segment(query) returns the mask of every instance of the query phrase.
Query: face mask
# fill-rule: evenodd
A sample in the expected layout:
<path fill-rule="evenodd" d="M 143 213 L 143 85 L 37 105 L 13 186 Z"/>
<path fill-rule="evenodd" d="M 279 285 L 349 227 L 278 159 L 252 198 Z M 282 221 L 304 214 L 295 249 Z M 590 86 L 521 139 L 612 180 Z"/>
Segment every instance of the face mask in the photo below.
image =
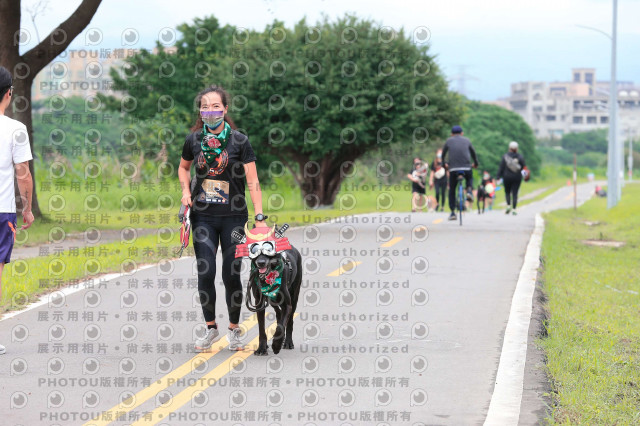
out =
<path fill-rule="evenodd" d="M 487 174 L 485 174 L 484 177 L 484 179 L 489 179 L 490 176 Z"/>
<path fill-rule="evenodd" d="M 442 158 L 442 155 L 441 154 L 437 154 L 437 158 L 440 159 Z"/>
<path fill-rule="evenodd" d="M 201 116 L 203 121 L 206 125 L 212 129 L 216 129 L 224 120 L 224 111 L 201 111 Z"/>

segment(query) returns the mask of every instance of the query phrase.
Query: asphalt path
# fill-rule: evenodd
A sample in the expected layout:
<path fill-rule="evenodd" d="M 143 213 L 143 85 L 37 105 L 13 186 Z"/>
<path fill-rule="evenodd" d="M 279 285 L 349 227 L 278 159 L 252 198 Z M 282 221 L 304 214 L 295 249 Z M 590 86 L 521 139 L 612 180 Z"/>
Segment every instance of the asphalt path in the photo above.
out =
<path fill-rule="evenodd" d="M 0 321 L 0 340 L 8 349 L 0 359 L 0 409 L 3 425 L 112 424 L 293 424 L 483 424 L 489 408 L 514 289 L 534 224 L 535 213 L 573 206 L 573 188 L 565 187 L 543 200 L 520 208 L 517 217 L 500 211 L 465 213 L 463 226 L 447 220 L 447 213 L 377 213 L 343 218 L 289 230 L 287 236 L 303 255 L 304 276 L 293 336 L 295 348 L 259 358 L 251 353 L 257 344 L 257 324 L 253 314 L 244 309 L 241 317 L 246 351 L 228 352 L 224 337 L 208 353 L 195 353 L 192 343 L 204 330 L 192 257 L 167 262 L 110 279 L 96 280 L 73 291 L 52 293 L 38 306 Z M 221 331 L 228 323 L 220 277 L 216 279 L 218 320 Z M 594 184 L 579 186 L 579 202 L 590 197 Z M 270 311 L 267 326 L 276 320 Z"/>

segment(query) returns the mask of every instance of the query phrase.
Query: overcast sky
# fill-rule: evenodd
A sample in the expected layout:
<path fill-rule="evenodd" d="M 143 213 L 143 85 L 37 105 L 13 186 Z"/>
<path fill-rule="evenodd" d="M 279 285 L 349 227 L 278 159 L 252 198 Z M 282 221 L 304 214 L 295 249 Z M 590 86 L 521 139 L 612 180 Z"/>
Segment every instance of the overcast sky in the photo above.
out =
<path fill-rule="evenodd" d="M 603 34 L 580 28 L 576 25 L 593 27 L 611 33 L 612 0 L 396 0 L 392 1 L 370 0 L 317 0 L 311 1 L 277 0 L 206 1 L 184 0 L 177 1 L 161 0 L 103 0 L 90 25 L 73 43 L 71 49 L 94 48 L 86 45 L 86 31 L 96 27 L 103 32 L 103 40 L 97 47 L 116 49 L 122 47 L 122 33 L 129 28 L 135 28 L 140 36 L 134 47 L 153 47 L 160 31 L 213 13 L 221 23 L 261 30 L 276 18 L 290 27 L 305 16 L 312 26 L 325 12 L 331 19 L 349 12 L 398 29 L 403 27 L 410 33 L 417 27 L 425 26 L 431 30 L 431 49 L 454 89 L 459 87 L 462 66 L 467 76 L 465 81 L 467 95 L 473 99 L 490 100 L 509 95 L 510 83 L 529 80 L 556 81 L 569 80 L 571 67 L 596 67 L 597 79 L 610 80 L 610 41 Z M 640 86 L 640 27 L 637 23 L 640 13 L 640 0 L 618 0 L 618 80 L 633 81 Z M 79 4 L 80 0 L 50 0 L 48 10 L 35 20 L 42 38 L 69 16 Z M 36 0 L 23 0 L 22 27 L 32 33 L 31 42 L 23 47 L 23 52 L 36 43 L 36 35 L 25 7 L 34 4 Z"/>

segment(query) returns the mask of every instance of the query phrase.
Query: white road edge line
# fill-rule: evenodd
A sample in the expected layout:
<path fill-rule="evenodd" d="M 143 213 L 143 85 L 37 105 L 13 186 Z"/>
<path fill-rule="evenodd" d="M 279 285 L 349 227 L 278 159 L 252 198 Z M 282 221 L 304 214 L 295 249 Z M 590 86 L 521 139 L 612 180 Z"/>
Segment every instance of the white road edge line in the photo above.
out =
<path fill-rule="evenodd" d="M 513 297 L 508 321 L 505 332 L 495 385 L 486 419 L 483 425 L 517 425 L 519 421 L 523 391 L 525 365 L 527 354 L 528 335 L 531 318 L 533 298 L 540 261 L 540 254 L 542 237 L 544 230 L 544 221 L 539 213 L 535 215 L 535 226 L 526 250 L 524 261 L 519 276 Z"/>
<path fill-rule="evenodd" d="M 158 263 L 147 264 L 126 273 L 112 273 L 94 277 L 93 279 L 83 281 L 73 286 L 69 286 L 43 295 L 36 301 L 26 306 L 22 309 L 15 311 L 11 311 L 0 317 L 0 322 L 4 321 L 36 308 L 40 307 L 49 303 L 51 294 L 57 293 L 62 293 L 65 297 L 83 290 L 89 290 L 91 289 L 85 286 L 92 280 L 94 283 L 110 281 L 125 276 L 130 276 L 140 271 L 154 267 L 158 265 Z M 191 258 L 192 260 L 194 256 L 186 256 L 179 259 L 172 259 L 173 261 L 177 261 Z"/>

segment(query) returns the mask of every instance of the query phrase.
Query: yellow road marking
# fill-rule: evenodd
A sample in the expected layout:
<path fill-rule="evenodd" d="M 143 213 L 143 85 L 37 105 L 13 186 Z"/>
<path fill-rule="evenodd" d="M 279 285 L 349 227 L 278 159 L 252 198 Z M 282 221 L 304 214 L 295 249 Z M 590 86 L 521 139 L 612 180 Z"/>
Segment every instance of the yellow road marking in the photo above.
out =
<path fill-rule="evenodd" d="M 403 239 L 403 237 L 396 237 L 381 245 L 381 247 L 390 247 L 394 245 Z"/>
<path fill-rule="evenodd" d="M 346 272 L 350 272 L 352 270 L 358 265 L 362 263 L 361 261 L 351 261 L 330 273 L 326 276 L 332 276 L 330 277 L 338 276 Z"/>
<path fill-rule="evenodd" d="M 147 387 L 141 390 L 132 397 L 123 402 L 100 414 L 100 416 L 86 423 L 85 426 L 94 425 L 96 426 L 105 425 L 117 420 L 116 415 L 121 416 L 134 409 L 153 397 L 160 392 L 170 386 L 169 380 L 174 382 L 190 373 L 199 365 L 195 362 L 203 363 L 218 353 L 229 344 L 227 335 L 224 338 L 213 344 L 216 347 L 208 352 L 199 353 L 183 364 L 156 381 Z M 257 317 L 255 314 L 241 324 L 246 333 L 257 324 Z"/>
<path fill-rule="evenodd" d="M 431 223 L 436 224 L 443 222 L 444 219 L 440 218 L 438 219 L 436 219 Z"/>
<path fill-rule="evenodd" d="M 565 200 L 568 200 L 574 197 L 575 192 L 572 191 L 572 192 L 565 197 Z"/>
<path fill-rule="evenodd" d="M 186 388 L 175 396 L 167 403 L 147 413 L 139 420 L 131 424 L 131 426 L 148 425 L 154 425 L 167 418 L 169 414 L 175 411 L 187 403 L 198 393 L 210 387 L 209 383 L 214 383 L 229 373 L 231 369 L 232 361 L 238 360 L 242 362 L 253 354 L 253 350 L 238 351 L 222 362 L 211 371 L 193 384 Z M 276 321 L 267 328 L 267 339 L 271 339 L 277 326 Z M 258 346 L 259 336 L 257 336 L 247 345 L 249 348 Z M 299 313 L 295 313 L 293 318 L 298 317 Z M 239 364 L 233 363 L 237 366 Z"/>

